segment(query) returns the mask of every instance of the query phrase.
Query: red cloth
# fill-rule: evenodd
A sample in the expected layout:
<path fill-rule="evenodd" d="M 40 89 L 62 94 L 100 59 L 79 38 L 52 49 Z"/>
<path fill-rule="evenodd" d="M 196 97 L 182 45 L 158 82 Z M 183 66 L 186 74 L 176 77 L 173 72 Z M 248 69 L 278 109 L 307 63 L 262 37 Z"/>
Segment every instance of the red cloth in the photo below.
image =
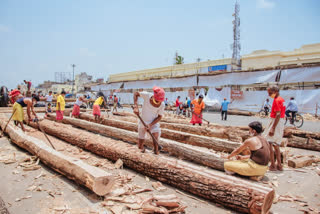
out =
<path fill-rule="evenodd" d="M 165 97 L 165 91 L 160 87 L 154 86 L 153 89 L 154 94 L 154 98 L 156 101 L 160 101 L 160 102 L 164 101 Z"/>
<path fill-rule="evenodd" d="M 74 116 L 79 116 L 80 114 L 80 106 L 79 106 L 76 104 L 74 104 L 72 112 L 73 117 Z"/>
<path fill-rule="evenodd" d="M 93 105 L 93 115 L 96 116 L 96 115 L 100 116 L 101 115 L 100 110 L 100 106 L 96 104 L 97 105 Z"/>
<path fill-rule="evenodd" d="M 179 99 L 176 99 L 176 107 L 179 107 L 180 104 Z"/>
<path fill-rule="evenodd" d="M 56 120 L 62 120 L 63 118 L 63 111 L 56 111 Z"/>
<path fill-rule="evenodd" d="M 14 98 L 22 93 L 18 90 L 16 89 L 15 89 L 13 90 L 9 93 L 9 95 L 11 98 L 11 102 L 14 103 Z"/>
<path fill-rule="evenodd" d="M 203 114 L 199 115 L 199 118 L 196 114 L 192 113 L 192 118 L 190 122 L 192 124 L 198 124 L 196 123 L 201 124 L 202 124 L 202 115 Z"/>
<path fill-rule="evenodd" d="M 32 84 L 31 81 L 27 81 L 27 86 L 29 91 L 30 89 Z"/>
<path fill-rule="evenodd" d="M 276 112 L 279 111 L 280 111 L 280 118 L 284 118 L 285 116 L 285 111 L 286 107 L 284 105 L 284 99 L 282 97 L 278 96 L 278 97 L 274 99 L 271 110 L 270 116 L 271 118 L 275 118 L 276 116 Z"/>
<path fill-rule="evenodd" d="M 116 96 L 114 99 L 114 103 L 118 103 L 118 98 Z"/>

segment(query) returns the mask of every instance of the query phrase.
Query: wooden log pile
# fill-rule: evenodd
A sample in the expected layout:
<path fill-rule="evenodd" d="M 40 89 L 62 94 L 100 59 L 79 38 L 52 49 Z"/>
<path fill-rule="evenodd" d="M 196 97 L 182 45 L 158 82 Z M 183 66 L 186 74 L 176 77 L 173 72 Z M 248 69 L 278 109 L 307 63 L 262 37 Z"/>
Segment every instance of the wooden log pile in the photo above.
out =
<path fill-rule="evenodd" d="M 268 213 L 272 205 L 275 193 L 273 189 L 221 173 L 210 170 L 203 169 L 185 162 L 170 158 L 161 155 L 157 156 L 149 153 L 141 153 L 137 147 L 123 142 L 101 136 L 74 128 L 69 125 L 62 124 L 46 120 L 40 121 L 41 127 L 48 133 L 73 144 L 114 161 L 121 159 L 125 166 L 158 180 L 177 187 L 237 211 L 247 213 Z M 37 124 L 31 123 L 32 127 Z"/>
<path fill-rule="evenodd" d="M 214 153 L 205 148 L 198 148 L 198 147 L 180 143 L 175 141 L 170 140 L 161 138 L 159 143 L 163 148 L 163 150 L 167 152 L 176 157 L 187 160 L 192 161 L 199 164 L 223 171 L 224 171 L 224 158 L 221 157 L 221 154 Z M 137 144 L 138 142 L 138 133 L 122 129 L 107 126 L 95 123 L 77 119 L 66 117 L 61 121 L 68 124 L 78 127 L 106 136 L 118 139 L 120 140 Z M 145 143 L 149 148 L 153 148 L 153 144 L 151 139 L 146 139 Z M 54 120 L 54 115 L 48 115 L 48 119 Z"/>
<path fill-rule="evenodd" d="M 161 128 L 161 137 L 187 144 L 212 149 L 216 151 L 231 152 L 241 144 L 223 139 L 217 138 L 216 136 L 212 137 L 202 136 L 195 134 L 191 134 L 186 132 L 169 129 Z M 138 131 L 138 124 L 130 122 L 112 119 L 106 118 L 102 118 L 100 122 L 101 124 L 114 127 L 136 132 Z M 85 120 L 94 122 L 95 121 L 93 116 L 88 114 L 80 114 L 79 118 Z"/>
<path fill-rule="evenodd" d="M 78 159 L 71 157 L 65 155 L 55 150 L 49 146 L 44 142 L 36 138 L 26 135 L 20 128 L 12 126 L 13 125 L 9 124 L 5 131 L 11 139 L 15 144 L 40 158 L 41 161 L 51 168 L 60 173 L 80 184 L 85 186 L 98 195 L 102 196 L 110 192 L 111 189 L 115 182 L 113 175 L 105 171 L 96 167 L 89 165 Z M 3 129 L 8 120 L 5 115 L 1 114 L 0 117 L 0 125 L 2 129 Z"/>

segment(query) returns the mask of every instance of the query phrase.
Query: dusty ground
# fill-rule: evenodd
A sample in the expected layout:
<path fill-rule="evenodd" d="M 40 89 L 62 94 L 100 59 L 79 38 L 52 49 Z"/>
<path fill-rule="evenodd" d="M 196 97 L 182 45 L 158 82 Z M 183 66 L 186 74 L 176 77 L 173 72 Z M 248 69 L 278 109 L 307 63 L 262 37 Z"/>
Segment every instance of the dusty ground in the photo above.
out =
<path fill-rule="evenodd" d="M 108 206 L 101 206 L 106 203 L 102 197 L 97 197 L 84 187 L 79 186 L 73 182 L 48 168 L 40 163 L 41 168 L 33 171 L 24 171 L 22 167 L 18 165 L 20 161 L 30 156 L 27 152 L 21 150 L 13 144 L 6 138 L 0 138 L 0 160 L 12 158 L 14 153 L 16 161 L 10 164 L 6 164 L 0 161 L 0 172 L 2 184 L 0 184 L 0 196 L 3 200 L 10 213 L 109 213 L 113 213 L 109 210 L 119 205 L 124 210 L 127 210 L 122 213 L 130 213 L 125 207 L 123 203 L 119 203 L 113 202 L 113 207 L 109 202 Z M 300 210 L 305 210 L 309 212 L 320 210 L 320 177 L 316 171 L 320 166 L 320 165 L 315 165 L 298 170 L 290 169 L 286 167 L 284 172 L 268 172 L 265 179 L 261 182 L 265 185 L 269 185 L 275 189 L 278 196 L 288 196 L 289 200 L 296 199 L 296 201 L 283 201 L 283 197 L 280 197 L 279 201 L 272 206 L 272 213 L 304 213 Z M 114 163 L 94 155 L 62 141 L 50 137 L 54 144 L 62 153 L 79 158 L 88 163 L 99 167 L 110 172 L 120 180 L 124 178 L 132 177 L 131 181 L 127 182 L 127 185 L 136 185 L 154 190 L 152 192 L 142 193 L 136 197 L 146 198 L 153 194 L 176 194 L 188 207 L 185 213 L 199 213 L 203 214 L 216 213 L 234 213 L 202 199 L 193 199 L 177 192 L 175 188 L 165 185 L 166 191 L 156 191 L 151 185 L 154 180 L 147 178 L 142 175 L 128 169 L 115 169 Z M 291 155 L 315 155 L 320 156 L 320 152 L 314 152 L 300 149 L 288 148 Z M 38 132 L 30 133 L 30 134 L 41 139 L 45 140 L 44 136 Z M 230 116 L 230 122 L 235 118 L 240 116 Z M 319 122 L 315 125 L 319 126 Z M 252 117 L 245 117 L 248 119 Z"/>

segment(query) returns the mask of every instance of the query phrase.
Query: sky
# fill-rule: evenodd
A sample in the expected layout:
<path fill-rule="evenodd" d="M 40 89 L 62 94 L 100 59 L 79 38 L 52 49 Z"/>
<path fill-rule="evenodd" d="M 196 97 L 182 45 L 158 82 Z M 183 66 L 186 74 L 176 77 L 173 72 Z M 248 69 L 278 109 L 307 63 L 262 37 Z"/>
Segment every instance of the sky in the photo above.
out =
<path fill-rule="evenodd" d="M 231 57 L 232 53 L 230 46 L 233 41 L 232 23 L 235 0 L 157 0 L 44 0 L 0 0 L 0 86 L 5 85 L 10 89 L 15 87 L 25 79 L 30 80 L 36 85 L 46 80 L 54 81 L 55 72 L 72 72 L 71 64 L 75 64 L 75 74 L 86 72 L 94 77 L 107 79 L 110 74 L 126 72 L 172 65 L 176 50 L 184 59 L 185 63 L 194 63 L 198 57 L 202 60 L 226 58 Z M 240 0 L 241 55 L 248 54 L 258 49 L 289 51 L 307 44 L 320 43 L 320 0 Z"/>

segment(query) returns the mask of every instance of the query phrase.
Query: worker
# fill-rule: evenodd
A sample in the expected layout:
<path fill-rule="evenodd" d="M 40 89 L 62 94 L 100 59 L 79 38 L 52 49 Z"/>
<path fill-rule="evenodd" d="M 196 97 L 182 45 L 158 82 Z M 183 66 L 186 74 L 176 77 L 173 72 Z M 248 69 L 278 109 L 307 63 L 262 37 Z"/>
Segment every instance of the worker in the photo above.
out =
<path fill-rule="evenodd" d="M 249 123 L 249 134 L 251 137 L 244 141 L 242 145 L 235 149 L 227 158 L 228 159 L 235 157 L 237 160 L 226 161 L 224 164 L 224 168 L 227 173 L 230 174 L 236 173 L 240 175 L 247 176 L 264 176 L 268 169 L 268 165 L 270 156 L 270 146 L 264 137 L 261 136 L 263 128 L 261 123 L 257 121 Z M 238 155 L 247 150 L 250 150 L 250 155 Z"/>
<path fill-rule="evenodd" d="M 227 119 L 228 105 L 232 103 L 233 101 L 232 99 L 231 102 L 227 101 L 227 100 L 225 97 L 224 100 L 221 104 L 221 109 L 220 107 L 221 115 L 221 120 L 225 119 L 224 120 L 226 121 Z"/>
<path fill-rule="evenodd" d="M 104 96 L 102 92 L 99 92 L 97 95 L 98 98 L 95 101 L 93 107 L 93 114 L 95 118 L 96 123 L 97 122 L 100 122 L 100 118 L 101 114 L 100 107 L 104 103 L 105 108 L 107 108 L 106 103 Z"/>
<path fill-rule="evenodd" d="M 113 108 L 112 112 L 115 111 L 117 112 L 118 99 L 116 95 L 114 95 L 113 104 Z"/>
<path fill-rule="evenodd" d="M 59 122 L 62 120 L 63 120 L 63 113 L 65 109 L 65 98 L 64 100 L 66 92 L 63 90 L 59 96 L 57 97 L 56 114 L 56 121 Z"/>
<path fill-rule="evenodd" d="M 141 152 L 145 152 L 144 143 L 146 131 L 149 130 L 153 135 L 158 142 L 160 138 L 161 132 L 159 121 L 161 120 L 164 113 L 165 106 L 164 102 L 165 96 L 165 92 L 162 88 L 155 86 L 153 89 L 153 94 L 145 91 L 141 92 L 134 92 L 134 113 L 139 115 L 138 101 L 138 97 L 142 97 L 144 101 L 142 107 L 142 112 L 141 117 L 147 126 L 146 129 L 143 125 L 141 120 L 138 125 L 139 145 L 138 146 Z M 154 153 L 159 155 L 159 146 L 157 142 L 153 141 L 154 147 Z"/>
<path fill-rule="evenodd" d="M 79 118 L 80 112 L 80 106 L 81 106 L 83 102 L 87 103 L 87 99 L 86 101 L 87 96 L 85 95 L 81 96 L 80 96 L 76 99 L 76 103 L 75 101 L 72 112 L 72 116 L 71 117 Z"/>
<path fill-rule="evenodd" d="M 267 141 L 271 144 L 270 149 L 270 159 L 271 163 L 270 167 L 270 171 L 283 170 L 281 163 L 280 145 L 282 140 L 285 120 L 284 121 L 285 113 L 284 98 L 280 97 L 279 90 L 278 86 L 274 85 L 275 86 L 270 86 L 267 90 L 270 97 L 274 99 L 272 104 L 270 116 L 270 122 L 263 134 Z M 274 152 L 276 156 L 276 161 L 275 162 Z M 276 167 L 275 163 L 277 160 L 277 165 Z"/>
<path fill-rule="evenodd" d="M 269 102 L 269 99 L 265 99 L 267 100 L 265 101 L 263 106 L 265 113 L 265 114 L 267 117 L 270 110 L 271 106 Z"/>
<path fill-rule="evenodd" d="M 176 110 L 176 114 L 179 115 L 180 113 L 180 105 L 183 103 L 179 101 L 180 97 L 179 95 L 176 100 L 175 105 L 177 109 Z"/>
<path fill-rule="evenodd" d="M 195 99 L 191 102 L 191 106 L 192 118 L 190 122 L 191 123 L 194 125 L 197 124 L 199 124 L 200 127 L 202 123 L 202 113 L 205 107 L 205 104 L 203 100 L 203 96 L 201 93 L 198 98 L 199 99 Z"/>
<path fill-rule="evenodd" d="M 34 111 L 34 110 L 33 106 L 39 101 L 39 97 L 38 96 L 34 96 L 31 98 L 27 98 L 23 97 L 19 99 L 14 103 L 13 107 L 13 111 L 14 113 L 12 118 L 15 124 L 18 126 L 19 123 L 23 131 L 27 131 L 26 130 L 23 125 L 24 115 L 23 107 L 27 107 L 27 111 L 28 121 L 32 121 L 32 118 L 30 112 L 32 112 L 36 119 L 38 117 Z"/>
<path fill-rule="evenodd" d="M 32 83 L 30 82 L 32 81 L 28 81 L 24 80 L 24 82 L 27 86 L 28 92 L 30 91 Z"/>
<path fill-rule="evenodd" d="M 49 95 L 48 93 L 45 97 L 46 111 L 46 112 L 50 112 L 48 110 L 48 106 L 50 103 L 50 108 L 51 110 L 52 102 L 53 98 L 52 91 L 49 91 Z"/>

